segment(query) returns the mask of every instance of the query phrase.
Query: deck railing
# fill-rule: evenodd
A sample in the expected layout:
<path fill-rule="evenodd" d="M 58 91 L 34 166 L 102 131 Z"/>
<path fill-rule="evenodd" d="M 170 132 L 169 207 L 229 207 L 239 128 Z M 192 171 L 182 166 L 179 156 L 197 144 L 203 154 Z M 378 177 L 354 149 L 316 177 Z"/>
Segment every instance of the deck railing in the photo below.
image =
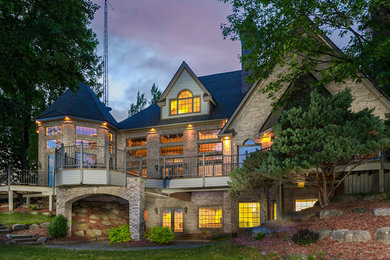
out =
<path fill-rule="evenodd" d="M 4 169 L 0 170 L 0 185 L 28 185 L 45 186 L 49 186 L 49 179 L 45 177 L 44 171 L 28 169 L 22 169 L 9 167 L 8 169 Z"/>

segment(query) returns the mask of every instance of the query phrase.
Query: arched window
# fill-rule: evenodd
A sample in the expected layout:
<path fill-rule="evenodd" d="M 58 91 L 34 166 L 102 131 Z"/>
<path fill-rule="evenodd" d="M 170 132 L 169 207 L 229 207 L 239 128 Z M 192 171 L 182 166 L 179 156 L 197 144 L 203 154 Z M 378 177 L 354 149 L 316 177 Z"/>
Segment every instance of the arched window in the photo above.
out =
<path fill-rule="evenodd" d="M 178 95 L 177 99 L 174 99 L 170 100 L 170 114 L 173 115 L 192 113 L 200 112 L 200 97 L 193 97 L 192 93 L 187 90 L 181 91 Z"/>
<path fill-rule="evenodd" d="M 239 167 L 241 167 L 244 161 L 249 154 L 256 151 L 257 150 L 261 150 L 261 144 L 257 144 L 254 140 L 250 139 L 247 139 L 243 144 L 243 145 L 238 147 L 239 158 Z"/>

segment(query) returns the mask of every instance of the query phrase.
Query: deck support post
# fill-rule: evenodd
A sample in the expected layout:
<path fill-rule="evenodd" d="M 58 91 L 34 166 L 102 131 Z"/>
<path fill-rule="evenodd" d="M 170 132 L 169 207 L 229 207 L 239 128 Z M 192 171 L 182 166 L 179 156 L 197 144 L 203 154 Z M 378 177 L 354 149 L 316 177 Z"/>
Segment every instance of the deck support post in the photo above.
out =
<path fill-rule="evenodd" d="M 380 153 L 380 165 L 378 183 L 379 188 L 379 192 L 382 193 L 383 193 L 385 189 L 384 188 L 384 155 L 382 150 Z"/>
<path fill-rule="evenodd" d="M 127 150 L 126 150 L 127 148 L 125 144 L 124 151 L 124 157 L 123 162 L 124 160 L 124 187 L 128 186 L 127 185 Z"/>
<path fill-rule="evenodd" d="M 139 166 L 139 176 L 142 177 L 143 164 L 142 166 L 143 163 L 142 156 L 141 154 L 140 156 L 139 159 L 140 157 L 139 163 L 140 161 Z"/>
<path fill-rule="evenodd" d="M 282 215 L 282 185 L 280 180 L 279 183 L 277 185 L 277 207 L 276 211 L 277 211 L 276 213 L 277 219 L 281 219 Z"/>
<path fill-rule="evenodd" d="M 166 159 L 164 156 L 163 161 L 163 178 L 165 181 L 166 177 Z"/>
<path fill-rule="evenodd" d="M 53 195 L 49 195 L 49 211 L 53 211 L 54 206 L 53 199 Z"/>
<path fill-rule="evenodd" d="M 202 161 L 202 179 L 203 187 L 205 187 L 205 170 L 206 172 L 205 165 L 205 154 L 203 154 Z"/>
<path fill-rule="evenodd" d="M 30 206 L 30 202 L 31 202 L 29 195 L 27 198 L 26 196 L 26 206 L 29 207 Z"/>
<path fill-rule="evenodd" d="M 107 184 L 110 184 L 110 168 L 109 164 L 110 156 L 109 145 L 107 142 L 106 149 L 106 176 Z"/>
<path fill-rule="evenodd" d="M 13 192 L 14 191 L 10 190 L 8 192 L 8 199 L 9 211 L 13 211 L 14 210 L 13 199 Z"/>

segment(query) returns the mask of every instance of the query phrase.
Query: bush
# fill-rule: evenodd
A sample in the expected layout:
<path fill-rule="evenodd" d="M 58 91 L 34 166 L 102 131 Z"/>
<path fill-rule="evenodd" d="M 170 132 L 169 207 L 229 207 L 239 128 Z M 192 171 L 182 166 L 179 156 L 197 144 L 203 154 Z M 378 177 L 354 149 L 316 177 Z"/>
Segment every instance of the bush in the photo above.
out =
<path fill-rule="evenodd" d="M 266 235 L 266 233 L 260 232 L 256 234 L 254 238 L 257 240 L 262 240 Z"/>
<path fill-rule="evenodd" d="M 308 230 L 309 229 L 303 229 L 305 230 L 301 230 L 294 234 L 292 238 L 293 242 L 300 245 L 305 245 L 312 244 L 317 242 L 319 238 L 319 234 Z"/>
<path fill-rule="evenodd" d="M 153 227 L 150 234 L 147 235 L 147 239 L 152 242 L 154 242 L 162 244 L 167 244 L 171 242 L 174 238 L 174 233 L 167 227 Z"/>
<path fill-rule="evenodd" d="M 47 228 L 48 233 L 51 238 L 59 238 L 64 237 L 68 234 L 68 230 L 67 219 L 61 214 L 55 217 L 52 222 Z"/>
<path fill-rule="evenodd" d="M 37 205 L 31 205 L 30 208 L 31 210 L 35 210 L 39 208 L 38 207 Z"/>
<path fill-rule="evenodd" d="M 128 242 L 132 240 L 131 238 L 131 234 L 129 230 L 129 226 L 127 225 L 117 227 L 109 229 L 109 234 L 108 238 L 110 239 L 110 244 L 115 243 Z"/>

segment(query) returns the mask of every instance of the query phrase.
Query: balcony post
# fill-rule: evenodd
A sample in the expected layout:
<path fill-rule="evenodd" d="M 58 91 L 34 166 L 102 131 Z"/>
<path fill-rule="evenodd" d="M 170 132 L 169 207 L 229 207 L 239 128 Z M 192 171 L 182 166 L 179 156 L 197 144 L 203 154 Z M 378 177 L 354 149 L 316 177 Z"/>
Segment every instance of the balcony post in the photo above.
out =
<path fill-rule="evenodd" d="M 80 145 L 79 161 L 80 171 L 80 184 L 84 183 L 83 182 L 83 176 L 84 178 L 83 173 L 83 143 L 81 140 Z"/>
<path fill-rule="evenodd" d="M 379 192 L 384 192 L 384 153 L 382 150 L 380 153 L 380 163 L 379 176 L 378 180 L 379 184 Z"/>
<path fill-rule="evenodd" d="M 202 161 L 202 177 L 203 187 L 205 187 L 205 169 L 206 171 L 205 166 L 205 154 L 203 154 Z"/>
<path fill-rule="evenodd" d="M 106 183 L 109 184 L 110 184 L 110 175 L 109 160 L 110 159 L 109 156 L 109 146 L 107 142 L 106 145 L 106 159 L 105 157 L 106 161 Z"/>
<path fill-rule="evenodd" d="M 61 178 L 60 180 L 62 184 L 63 182 L 63 176 L 64 160 L 64 145 L 65 144 L 61 143 L 61 150 L 60 163 L 61 171 L 60 169 Z"/>
<path fill-rule="evenodd" d="M 163 161 L 163 179 L 166 179 L 166 159 L 164 156 Z"/>
<path fill-rule="evenodd" d="M 142 177 L 142 173 L 143 167 L 142 166 L 143 160 L 142 159 L 142 155 L 140 155 L 140 158 L 139 163 L 140 161 L 139 168 L 139 173 L 140 177 Z"/>
<path fill-rule="evenodd" d="M 124 151 L 124 157 L 123 162 L 124 160 L 124 185 L 126 188 L 127 184 L 127 152 L 126 150 L 127 148 L 125 144 Z"/>
<path fill-rule="evenodd" d="M 58 168 L 57 162 L 58 158 L 57 159 L 58 150 L 56 146 L 54 156 L 54 160 L 53 177 L 53 181 L 52 185 L 53 189 L 53 194 L 55 193 L 56 181 L 56 176 L 55 178 L 57 168 Z M 41 183 L 39 179 L 38 177 L 38 182 Z M 40 176 L 39 171 L 38 172 L 38 176 Z M 50 186 L 50 183 L 49 184 Z"/>

